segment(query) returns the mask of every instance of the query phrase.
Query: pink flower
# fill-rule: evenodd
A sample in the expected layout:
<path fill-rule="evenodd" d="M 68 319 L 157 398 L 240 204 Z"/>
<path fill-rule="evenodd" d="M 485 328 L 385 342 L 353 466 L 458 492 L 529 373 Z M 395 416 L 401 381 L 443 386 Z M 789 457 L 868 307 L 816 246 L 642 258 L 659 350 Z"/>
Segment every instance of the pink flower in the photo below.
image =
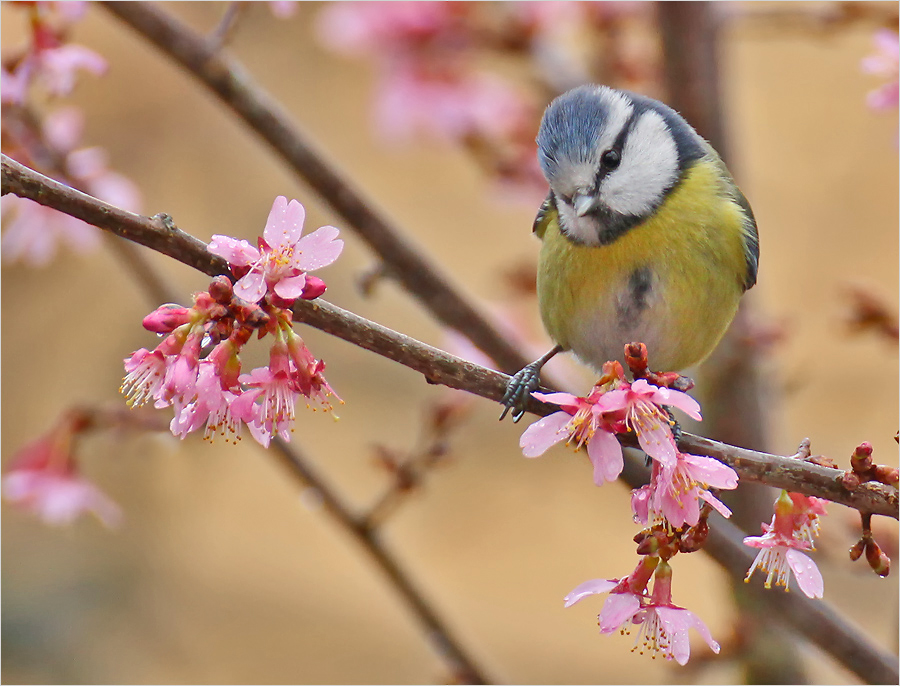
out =
<path fill-rule="evenodd" d="M 225 437 L 226 442 L 240 440 L 240 420 L 233 411 L 233 404 L 239 395 L 222 389 L 218 374 L 213 363 L 202 361 L 199 366 L 196 388 L 196 394 L 193 400 L 186 404 L 175 402 L 175 414 L 170 425 L 170 429 L 174 435 L 184 439 L 187 435 L 205 425 L 203 439 L 211 441 L 216 432 Z"/>
<path fill-rule="evenodd" d="M 4 219 L 11 214 L 15 216 L 5 224 L 2 240 L 3 260 L 8 263 L 21 262 L 37 267 L 45 266 L 53 259 L 60 244 L 65 244 L 74 251 L 80 253 L 87 253 L 99 247 L 101 237 L 99 230 L 71 216 L 46 207 L 27 199 L 8 194 L 0 200 Z"/>
<path fill-rule="evenodd" d="M 259 249 L 254 248 L 246 241 L 220 235 L 214 235 L 208 249 L 212 253 L 225 259 L 233 266 L 235 273 L 245 272 L 235 285 L 234 291 L 237 296 L 249 302 L 256 303 L 270 290 L 282 299 L 292 301 L 302 296 L 306 282 L 305 272 L 327 266 L 336 260 L 343 248 L 343 240 L 337 239 L 338 230 L 331 226 L 324 226 L 310 234 L 301 237 L 305 214 L 303 206 L 295 200 L 288 201 L 284 196 L 278 196 L 275 201 L 269 215 L 263 235 L 258 241 Z"/>
<path fill-rule="evenodd" d="M 289 442 L 295 419 L 295 401 L 300 396 L 290 376 L 284 370 L 274 373 L 268 367 L 253 369 L 249 375 L 241 375 L 240 381 L 249 387 L 232 404 L 231 411 L 246 423 L 253 437 L 264 447 L 268 447 L 273 437 L 277 434 Z"/>
<path fill-rule="evenodd" d="M 878 75 L 889 79 L 887 83 L 867 94 L 867 105 L 874 110 L 885 110 L 897 107 L 900 96 L 898 89 L 898 62 L 900 62 L 900 40 L 896 31 L 884 28 L 874 34 L 873 39 L 877 52 L 863 59 L 861 65 L 863 73 Z"/>
<path fill-rule="evenodd" d="M 775 511 L 771 525 L 762 524 L 764 536 L 744 538 L 743 544 L 760 549 L 745 578 L 747 583 L 757 568 L 768 573 L 765 583 L 767 589 L 771 588 L 773 582 L 778 586 L 783 586 L 787 591 L 790 573 L 793 573 L 802 592 L 810 598 L 822 598 L 824 591 L 824 582 L 815 562 L 801 551 L 813 550 L 813 546 L 809 539 L 809 511 L 804 503 L 797 507 L 789 493 L 784 490 L 776 502 Z M 819 508 L 821 503 L 808 503 L 814 507 Z"/>
<path fill-rule="evenodd" d="M 455 16 L 463 7 L 453 7 L 458 3 L 440 2 L 419 2 L 406 0 L 394 2 L 349 2 L 331 3 L 325 6 L 317 21 L 317 33 L 322 43 L 333 50 L 347 54 L 373 54 L 380 57 L 393 56 L 399 51 L 408 51 L 438 39 L 446 40 L 457 35 Z"/>
<path fill-rule="evenodd" d="M 2 479 L 3 496 L 10 502 L 29 510 L 51 525 L 69 524 L 82 513 L 93 512 L 108 528 L 120 524 L 121 512 L 116 504 L 92 484 L 77 473 L 75 462 L 69 451 L 70 433 L 57 431 L 36 441 L 22 449 L 13 459 L 13 464 Z"/>
<path fill-rule="evenodd" d="M 396 140 L 407 138 L 419 132 L 450 140 L 462 140 L 471 136 L 499 138 L 517 130 L 530 116 L 531 108 L 518 92 L 496 77 L 459 70 L 428 70 L 415 63 L 391 69 L 381 81 L 375 109 L 376 124 L 383 135 Z"/>
<path fill-rule="evenodd" d="M 156 400 L 156 407 L 163 407 L 169 404 L 161 400 L 167 365 L 167 359 L 158 348 L 152 352 L 142 347 L 124 361 L 126 373 L 120 390 L 127 398 L 127 404 L 131 407 L 140 407 L 151 399 Z"/>
<path fill-rule="evenodd" d="M 670 420 L 660 406 L 664 405 L 676 407 L 695 419 L 701 420 L 699 404 L 691 397 L 680 391 L 655 386 L 642 379 L 638 379 L 627 388 L 613 390 L 606 393 L 603 398 L 605 412 L 624 411 L 626 426 L 635 432 L 641 447 L 647 455 L 667 465 L 674 466 L 676 462 L 677 450 L 672 434 Z"/>
<path fill-rule="evenodd" d="M 37 204 L 30 200 L 8 195 L 1 200 L 6 224 L 2 239 L 3 259 L 9 262 L 20 261 L 33 266 L 44 266 L 55 256 L 59 243 L 65 243 L 76 252 L 86 253 L 98 248 L 102 236 L 99 230 L 71 216 Z M 111 204 L 135 212 L 140 210 L 140 195 L 133 183 L 124 177 L 108 170 L 106 152 L 99 148 L 76 149 L 83 129 L 83 116 L 77 108 L 67 107 L 55 111 L 46 117 L 42 125 L 42 132 L 46 143 L 65 159 L 67 182 Z M 14 218 L 6 222 L 7 214 L 15 214 Z"/>
<path fill-rule="evenodd" d="M 713 458 L 677 453 L 675 465 L 665 465 L 654 461 L 651 483 L 633 492 L 632 505 L 636 518 L 645 525 L 652 521 L 667 521 L 672 527 L 691 526 L 698 524 L 700 511 L 700 499 L 708 502 L 724 517 L 730 517 L 731 511 L 706 489 L 710 486 L 721 489 L 735 489 L 738 484 L 738 477 L 734 470 Z"/>
<path fill-rule="evenodd" d="M 85 47 L 73 44 L 66 44 L 55 48 L 43 49 L 37 52 L 36 74 L 41 79 L 49 93 L 58 96 L 68 95 L 74 88 L 77 71 L 82 70 L 92 73 L 96 76 L 102 76 L 106 71 L 108 66 L 104 58 Z"/>
<path fill-rule="evenodd" d="M 569 607 L 590 595 L 606 593 L 610 593 L 598 617 L 598 623 L 601 633 L 608 634 L 619 630 L 629 623 L 642 606 L 643 594 L 631 590 L 618 579 L 595 579 L 583 583 L 574 589 L 565 598 L 565 607 Z"/>
<path fill-rule="evenodd" d="M 12 71 L 8 71 L 4 66 L 0 72 L 0 101 L 5 104 L 11 104 L 24 105 L 26 100 L 28 88 L 30 84 L 32 63 L 24 59 L 17 68 Z"/>
<path fill-rule="evenodd" d="M 624 580 L 610 579 L 596 579 L 582 584 L 566 596 L 566 608 L 592 594 L 610 592 L 598 619 L 601 633 L 607 634 L 620 631 L 628 634 L 630 626 L 637 625 L 638 629 L 635 644 L 643 640 L 643 647 L 651 651 L 661 653 L 667 659 L 674 659 L 681 665 L 686 664 L 690 656 L 689 629 L 693 628 L 700 634 L 715 653 L 719 652 L 720 646 L 712 637 L 706 625 L 690 611 L 674 605 L 671 600 L 671 567 L 659 558 L 645 557 L 632 574 Z M 650 573 L 656 574 L 652 596 L 646 595 L 645 590 Z"/>
<path fill-rule="evenodd" d="M 565 393 L 542 394 L 534 393 L 535 398 L 559 405 L 564 410 L 545 417 L 529 426 L 520 437 L 520 445 L 526 457 L 536 457 L 542 455 L 551 446 L 564 440 L 574 444 L 576 451 L 586 444 L 588 455 L 593 466 L 594 480 L 597 485 L 617 479 L 624 465 L 621 447 L 613 432 L 613 427 L 602 419 L 604 409 L 603 400 L 606 396 L 596 393 L 584 398 Z"/>
<path fill-rule="evenodd" d="M 673 659 L 681 665 L 686 665 L 690 656 L 689 629 L 693 628 L 699 633 L 714 653 L 719 653 L 721 647 L 712 637 L 708 627 L 695 614 L 684 608 L 672 605 L 663 605 L 649 604 L 636 612 L 631 622 L 639 626 L 636 644 L 643 638 L 643 646 L 650 651 L 661 653 L 666 660 Z"/>

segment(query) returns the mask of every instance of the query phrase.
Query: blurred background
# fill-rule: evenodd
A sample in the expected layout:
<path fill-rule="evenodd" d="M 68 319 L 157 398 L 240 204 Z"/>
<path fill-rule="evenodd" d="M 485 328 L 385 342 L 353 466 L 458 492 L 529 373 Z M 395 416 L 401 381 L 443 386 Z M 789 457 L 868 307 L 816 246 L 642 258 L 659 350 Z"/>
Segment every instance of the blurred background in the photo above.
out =
<path fill-rule="evenodd" d="M 2 679 L 9 683 L 442 683 L 450 676 L 385 576 L 272 457 L 247 437 L 240 445 L 107 430 L 79 440 L 81 470 L 124 509 L 124 524 L 112 533 L 88 516 L 65 528 L 52 528 L 5 503 L 2 510 Z M 385 524 L 380 536 L 470 653 L 494 680 L 513 683 L 726 683 L 741 680 L 741 665 L 727 652 L 739 622 L 726 575 L 704 554 L 678 556 L 674 564 L 674 600 L 702 617 L 724 648 L 714 661 L 696 635 L 689 669 L 629 652 L 634 638 L 597 635 L 601 597 L 564 611 L 562 597 L 587 578 L 625 576 L 636 562 L 627 488 L 593 485 L 586 462 L 560 447 L 537 460 L 524 460 L 517 446 L 524 424 L 497 423 L 498 406 L 477 398 L 461 401 L 405 368 L 314 330 L 299 330 L 314 354 L 326 360 L 328 380 L 346 403 L 332 416 L 299 410 L 294 442 L 356 511 L 369 508 L 393 482 L 382 457 L 413 451 L 436 403 L 465 403 L 459 423 L 446 437 L 447 452 Z M 729 167 L 754 208 L 761 236 L 759 284 L 750 292 L 771 451 L 790 455 L 807 435 L 814 451 L 845 465 L 856 444 L 870 440 L 877 462 L 897 466 L 897 337 L 857 325 L 866 297 L 896 316 L 898 275 L 897 109 L 875 109 L 866 95 L 888 79 L 862 70 L 862 59 L 879 53 L 873 36 L 896 19 L 896 3 L 759 3 L 715 3 L 722 24 L 718 64 Z M 358 29 L 378 12 L 312 3 L 248 3 L 237 16 L 227 47 L 285 107 L 326 156 L 482 307 L 507 321 L 536 352 L 547 348 L 530 285 L 539 245 L 530 228 L 543 194 L 526 151 L 548 98 L 585 76 L 663 98 L 662 44 L 653 4 L 605 3 L 567 10 L 482 3 L 479 15 L 495 36 L 466 55 L 464 68 L 488 75 L 485 89 L 506 102 L 490 102 L 481 128 L 473 130 L 417 112 L 414 79 L 397 88 L 386 51 L 396 37 Z M 36 104 L 44 114 L 74 104 L 84 114 L 83 146 L 103 146 L 113 168 L 139 187 L 144 215 L 168 212 L 181 228 L 206 241 L 217 232 L 254 241 L 277 194 L 299 199 L 307 207 L 307 230 L 334 223 L 347 243 L 340 261 L 322 271 L 329 301 L 438 347 L 464 352 L 411 297 L 386 278 L 361 287 L 378 259 L 249 132 L 188 76 L 101 8 L 93 5 L 72 28 L 71 40 L 103 55 L 110 65 L 104 77 L 81 76 L 71 97 Z M 3 260 L 2 456 L 4 464 L 73 405 L 120 406 L 121 359 L 155 341 L 139 322 L 155 305 L 109 249 L 78 255 L 64 246 L 44 267 Z M 815 557 L 825 577 L 826 599 L 887 650 L 897 649 L 897 584 L 846 558 L 859 533 L 856 514 L 832 504 Z M 857 678 L 802 641 L 796 653 L 811 683 L 855 683 Z M 214 32 L 229 3 L 162 3 L 162 7 L 205 33 Z M 209 280 L 184 266 L 152 253 L 148 258 L 187 302 Z M 27 42 L 27 11 L 2 3 L 3 55 Z M 593 379 L 577 362 L 553 362 L 579 391 Z M 876 521 L 876 537 L 893 557 L 897 522 Z M 515 127 L 494 127 L 506 111 Z"/>

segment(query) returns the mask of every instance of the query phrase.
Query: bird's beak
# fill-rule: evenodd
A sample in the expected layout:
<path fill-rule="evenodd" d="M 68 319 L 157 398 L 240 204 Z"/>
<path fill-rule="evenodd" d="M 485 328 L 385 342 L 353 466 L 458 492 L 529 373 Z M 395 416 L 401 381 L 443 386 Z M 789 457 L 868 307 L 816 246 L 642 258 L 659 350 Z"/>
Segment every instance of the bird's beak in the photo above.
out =
<path fill-rule="evenodd" d="M 596 209 L 599 203 L 597 196 L 589 193 L 577 192 L 572 203 L 575 210 L 575 214 L 579 217 L 583 216 L 595 209 Z"/>

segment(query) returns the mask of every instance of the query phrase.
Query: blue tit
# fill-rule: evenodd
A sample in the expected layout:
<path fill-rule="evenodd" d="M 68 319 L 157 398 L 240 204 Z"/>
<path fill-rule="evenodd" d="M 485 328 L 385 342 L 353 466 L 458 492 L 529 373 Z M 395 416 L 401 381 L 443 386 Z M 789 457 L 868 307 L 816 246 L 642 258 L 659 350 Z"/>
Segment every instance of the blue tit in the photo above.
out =
<path fill-rule="evenodd" d="M 703 361 L 718 344 L 735 315 L 741 295 L 756 283 L 758 264 L 758 233 L 751 208 L 715 150 L 674 110 L 654 99 L 604 86 L 585 85 L 559 96 L 546 108 L 537 138 L 539 164 L 551 189 L 535 220 L 534 231 L 542 241 L 537 277 L 539 307 L 544 326 L 557 346 L 513 377 L 503 402 L 518 421 L 530 394 L 537 386 L 541 367 L 557 352 L 570 351 L 597 370 L 608 360 L 624 361 L 624 345 L 635 340 L 646 344 L 654 370 L 677 371 Z"/>

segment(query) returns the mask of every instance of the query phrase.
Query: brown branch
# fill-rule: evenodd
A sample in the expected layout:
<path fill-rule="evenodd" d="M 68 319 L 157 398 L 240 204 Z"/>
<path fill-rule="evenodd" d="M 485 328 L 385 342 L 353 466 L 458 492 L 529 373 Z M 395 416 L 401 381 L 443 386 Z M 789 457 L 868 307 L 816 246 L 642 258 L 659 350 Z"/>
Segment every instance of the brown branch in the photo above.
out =
<path fill-rule="evenodd" d="M 14 193 L 71 215 L 158 251 L 211 276 L 229 273 L 227 262 L 207 252 L 205 243 L 177 228 L 167 214 L 149 218 L 121 210 L 42 175 L 2 155 L 2 193 Z M 505 391 L 509 376 L 454 356 L 320 299 L 310 301 L 298 300 L 293 309 L 295 319 L 399 363 L 422 374 L 429 383 L 444 385 L 499 402 Z M 681 449 L 690 453 L 714 457 L 733 467 L 743 480 L 763 482 L 772 486 L 827 499 L 863 511 L 897 518 L 900 513 L 897 490 L 881 484 L 865 483 L 852 493 L 841 485 L 842 470 L 824 467 L 801 460 L 753 451 L 684 433 L 680 442 Z M 528 412 L 539 415 L 554 413 L 558 408 L 531 398 Z"/>
<path fill-rule="evenodd" d="M 404 236 L 380 213 L 372 209 L 376 205 L 367 199 L 334 169 L 305 137 L 279 104 L 247 74 L 237 61 L 212 49 L 205 38 L 155 6 L 144 2 L 102 2 L 103 6 L 189 72 L 210 90 L 252 130 L 270 145 L 276 154 L 363 238 L 389 268 L 384 272 L 396 279 L 442 323 L 461 332 L 505 371 L 515 372 L 530 362 L 467 300 L 450 283 L 439 267 L 416 250 L 410 237 Z"/>

